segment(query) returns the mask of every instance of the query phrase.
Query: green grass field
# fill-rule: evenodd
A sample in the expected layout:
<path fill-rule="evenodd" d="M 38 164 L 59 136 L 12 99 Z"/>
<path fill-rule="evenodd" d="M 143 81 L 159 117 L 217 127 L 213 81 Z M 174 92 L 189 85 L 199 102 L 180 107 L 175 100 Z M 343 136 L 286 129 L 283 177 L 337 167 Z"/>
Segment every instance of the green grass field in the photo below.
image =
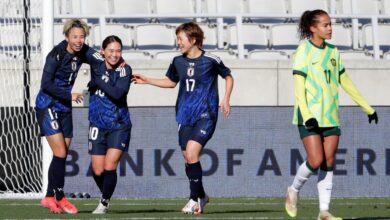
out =
<path fill-rule="evenodd" d="M 180 209 L 186 204 L 186 199 L 114 199 L 110 204 L 110 211 L 105 215 L 92 215 L 91 211 L 97 206 L 98 198 L 92 198 L 90 199 L 77 199 L 71 200 L 79 209 L 79 214 L 75 215 L 63 214 L 58 215 L 50 213 L 47 209 L 43 208 L 39 205 L 39 200 L 7 199 L 0 199 L 0 219 L 95 219 L 99 218 L 110 219 L 143 219 L 147 220 L 160 219 L 289 219 L 284 211 L 284 198 L 211 198 L 210 202 L 206 207 L 206 212 L 202 215 L 191 216 L 180 213 Z M 346 219 L 372 220 L 381 219 L 390 219 L 390 198 L 359 198 L 357 199 L 333 199 L 332 206 L 332 212 Z M 297 219 L 316 219 L 318 212 L 318 199 L 301 199 L 299 203 L 299 213 Z"/>

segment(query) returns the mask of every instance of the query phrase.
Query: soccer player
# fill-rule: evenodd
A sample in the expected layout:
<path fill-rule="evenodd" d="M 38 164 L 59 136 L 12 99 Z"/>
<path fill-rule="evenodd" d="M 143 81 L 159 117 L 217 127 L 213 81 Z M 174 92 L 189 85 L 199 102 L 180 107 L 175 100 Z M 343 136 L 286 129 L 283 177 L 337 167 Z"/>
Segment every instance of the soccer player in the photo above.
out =
<path fill-rule="evenodd" d="M 128 150 L 130 139 L 131 125 L 130 116 L 127 105 L 127 96 L 131 82 L 132 71 L 129 65 L 122 65 L 123 61 L 122 57 L 122 43 L 120 38 L 112 35 L 105 38 L 102 44 L 101 54 L 106 59 L 91 63 L 92 71 L 91 81 L 89 85 L 90 94 L 89 115 L 90 126 L 89 131 L 89 153 L 92 160 L 93 177 L 102 194 L 99 204 L 92 214 L 104 214 L 107 212 L 110 199 L 115 189 L 117 181 L 117 175 L 116 171 L 118 163 L 124 151 Z"/>
<path fill-rule="evenodd" d="M 71 93 L 78 71 L 82 64 L 88 62 L 84 55 L 88 51 L 93 50 L 84 44 L 85 38 L 89 33 L 89 29 L 86 23 L 77 19 L 71 19 L 64 23 L 63 32 L 65 36 L 65 40 L 53 48 L 51 52 L 47 55 L 41 82 L 41 87 L 36 99 L 36 113 L 41 133 L 47 140 L 53 153 L 53 157 L 48 172 L 48 183 L 46 195 L 41 201 L 41 205 L 58 214 L 62 212 L 73 214 L 78 212 L 77 208 L 66 199 L 63 190 L 64 185 L 65 165 L 66 158 L 73 134 L 72 113 L 72 101 L 81 102 L 84 96 L 79 93 Z"/>
<path fill-rule="evenodd" d="M 297 217 L 297 203 L 299 191 L 311 175 L 318 170 L 318 180 L 317 184 L 319 199 L 319 205 L 320 211 L 318 216 L 318 220 L 340 220 L 341 218 L 335 217 L 329 212 L 329 208 L 332 190 L 334 157 L 338 147 L 339 139 L 341 132 L 339 126 L 339 111 L 338 88 L 340 84 L 350 96 L 363 110 L 368 116 L 369 124 L 373 121 L 378 122 L 378 117 L 375 111 L 360 94 L 346 73 L 337 48 L 325 41 L 331 39 L 332 31 L 331 21 L 329 16 L 324 10 L 315 10 L 311 11 L 305 11 L 300 18 L 299 29 L 300 36 L 303 41 L 297 48 L 294 60 L 293 69 L 295 100 L 293 123 L 298 125 L 298 129 L 305 149 L 307 154 L 307 160 L 301 164 L 293 181 L 292 185 L 288 187 L 285 205 L 286 212 L 291 217 Z"/>
<path fill-rule="evenodd" d="M 201 214 L 204 210 L 204 208 L 209 199 L 204 190 L 202 180 L 202 170 L 199 158 L 202 150 L 213 134 L 215 129 L 218 116 L 218 104 L 219 100 L 217 80 L 219 75 L 225 79 L 226 83 L 226 89 L 224 97 L 219 105 L 226 118 L 230 115 L 230 97 L 233 87 L 233 80 L 230 69 L 225 66 L 219 57 L 209 54 L 202 50 L 204 35 L 200 27 L 195 23 L 190 22 L 182 24 L 176 29 L 177 42 L 182 54 L 174 58 L 167 71 L 165 79 L 155 79 L 147 77 L 141 74 L 134 74 L 133 81 L 138 84 L 148 84 L 163 88 L 174 88 L 179 82 L 179 91 L 176 104 L 176 120 L 178 124 L 178 130 L 179 142 L 185 162 L 185 171 L 189 181 L 190 189 L 190 197 L 188 202 L 182 210 L 183 213 L 190 214 Z"/>

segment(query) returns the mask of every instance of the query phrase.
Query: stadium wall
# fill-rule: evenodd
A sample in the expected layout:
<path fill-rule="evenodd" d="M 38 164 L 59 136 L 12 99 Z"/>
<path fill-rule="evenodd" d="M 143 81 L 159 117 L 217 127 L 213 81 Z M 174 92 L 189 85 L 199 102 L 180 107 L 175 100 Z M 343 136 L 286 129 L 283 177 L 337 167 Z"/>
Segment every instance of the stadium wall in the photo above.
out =
<path fill-rule="evenodd" d="M 220 116 L 215 134 L 206 147 L 201 159 L 203 169 L 205 174 L 204 181 L 206 191 L 213 197 L 283 197 L 287 186 L 291 183 L 298 166 L 306 156 L 296 128 L 291 122 L 293 107 L 262 107 L 233 107 L 231 116 L 228 120 Z M 175 122 L 173 107 L 131 107 L 130 111 L 133 124 L 132 135 L 129 153 L 124 156 L 118 168 L 118 184 L 114 196 L 132 198 L 164 198 L 187 197 L 189 191 L 182 158 L 177 142 L 177 126 Z M 390 171 L 390 146 L 388 140 L 388 131 L 390 119 L 390 107 L 376 107 L 379 117 L 379 124 L 368 124 L 367 116 L 357 107 L 341 107 L 342 136 L 335 162 L 333 193 L 334 197 L 381 197 L 390 195 L 389 181 Z M 100 196 L 90 173 L 90 161 L 88 153 L 88 129 L 87 108 L 75 108 L 73 112 L 74 130 L 74 138 L 67 164 L 65 192 L 88 192 L 95 196 Z M 300 194 L 305 197 L 317 197 L 316 183 L 317 177 L 313 175 Z"/>

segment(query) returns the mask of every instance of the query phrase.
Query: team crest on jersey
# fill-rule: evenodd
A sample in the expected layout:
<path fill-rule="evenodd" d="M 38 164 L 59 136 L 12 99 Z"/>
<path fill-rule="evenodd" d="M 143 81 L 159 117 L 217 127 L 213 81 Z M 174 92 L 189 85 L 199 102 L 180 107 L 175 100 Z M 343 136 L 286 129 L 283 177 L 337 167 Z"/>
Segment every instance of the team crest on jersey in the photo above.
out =
<path fill-rule="evenodd" d="M 187 69 L 187 74 L 190 78 L 191 77 L 194 75 L 194 67 L 195 63 L 189 63 L 189 67 Z"/>
<path fill-rule="evenodd" d="M 57 121 L 52 121 L 51 123 L 51 127 L 55 130 L 56 130 L 60 127 L 59 126 Z"/>
<path fill-rule="evenodd" d="M 106 84 L 109 80 L 108 72 L 106 71 L 104 75 L 102 75 L 102 80 L 106 82 Z"/>
<path fill-rule="evenodd" d="M 77 67 L 77 61 L 72 61 L 71 65 L 72 71 L 76 71 Z"/>
<path fill-rule="evenodd" d="M 336 61 L 333 57 L 330 61 L 333 67 L 337 66 L 336 65 Z"/>

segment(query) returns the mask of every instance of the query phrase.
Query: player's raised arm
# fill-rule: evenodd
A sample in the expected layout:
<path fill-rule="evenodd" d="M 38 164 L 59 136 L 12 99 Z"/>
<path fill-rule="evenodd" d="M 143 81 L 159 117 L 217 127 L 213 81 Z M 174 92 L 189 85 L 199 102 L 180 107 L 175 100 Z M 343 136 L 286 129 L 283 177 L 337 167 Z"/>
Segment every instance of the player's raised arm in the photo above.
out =
<path fill-rule="evenodd" d="M 142 74 L 138 73 L 134 73 L 133 76 L 132 81 L 137 84 L 147 84 L 155 86 L 162 88 L 173 88 L 178 84 L 168 78 L 159 79 L 151 78 L 150 78 Z"/>

